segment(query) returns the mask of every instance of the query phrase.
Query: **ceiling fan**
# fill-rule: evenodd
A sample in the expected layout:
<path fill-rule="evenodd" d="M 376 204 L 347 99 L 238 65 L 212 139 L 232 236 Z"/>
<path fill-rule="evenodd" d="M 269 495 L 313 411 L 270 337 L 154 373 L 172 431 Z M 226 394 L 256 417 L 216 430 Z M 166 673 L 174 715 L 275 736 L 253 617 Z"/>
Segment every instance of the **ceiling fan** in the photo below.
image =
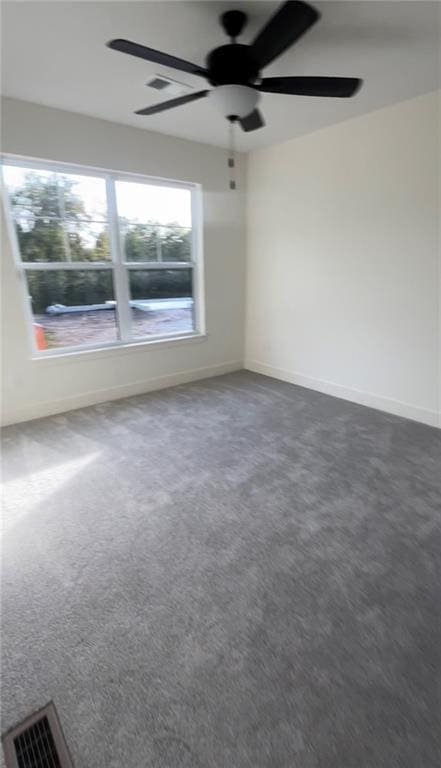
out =
<path fill-rule="evenodd" d="M 112 39 L 107 45 L 112 49 L 168 67 L 205 78 L 213 87 L 156 104 L 136 111 L 140 115 L 152 115 L 205 97 L 209 95 L 216 99 L 225 117 L 232 122 L 239 122 L 243 130 L 248 132 L 263 127 L 265 123 L 257 105 L 261 92 L 295 95 L 344 98 L 353 96 L 363 83 L 359 78 L 333 77 L 279 77 L 261 78 L 260 71 L 297 41 L 320 17 L 319 11 L 301 0 L 287 0 L 278 10 L 249 45 L 240 44 L 236 42 L 247 20 L 246 14 L 239 10 L 226 11 L 219 19 L 231 42 L 213 50 L 207 56 L 205 68 L 173 56 L 124 39 Z"/>

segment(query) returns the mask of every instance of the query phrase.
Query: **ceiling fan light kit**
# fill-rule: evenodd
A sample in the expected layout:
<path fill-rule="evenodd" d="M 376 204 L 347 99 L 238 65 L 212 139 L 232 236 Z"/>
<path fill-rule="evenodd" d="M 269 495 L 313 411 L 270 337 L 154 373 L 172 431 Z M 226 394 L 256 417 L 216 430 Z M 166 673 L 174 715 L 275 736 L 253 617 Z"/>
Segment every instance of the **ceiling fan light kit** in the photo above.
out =
<path fill-rule="evenodd" d="M 262 92 L 287 95 L 346 98 L 353 96 L 363 84 L 360 78 L 334 77 L 283 77 L 261 78 L 261 70 L 269 64 L 291 46 L 320 19 L 319 11 L 301 0 L 289 0 L 281 6 L 249 45 L 240 44 L 235 41 L 242 32 L 247 20 L 246 14 L 238 10 L 227 11 L 220 18 L 220 22 L 230 39 L 230 43 L 216 48 L 207 55 L 206 68 L 165 53 L 124 39 L 114 39 L 107 44 L 111 49 L 171 68 L 204 78 L 213 87 L 174 98 L 136 111 L 140 115 L 151 115 L 210 96 L 217 105 L 220 112 L 232 124 L 237 122 L 245 132 L 256 130 L 266 125 L 257 105 Z"/>
<path fill-rule="evenodd" d="M 210 98 L 216 105 L 222 116 L 230 120 L 235 119 L 244 118 L 252 112 L 256 106 L 260 98 L 260 93 L 253 88 L 243 85 L 231 84 L 217 86 L 210 93 Z"/>

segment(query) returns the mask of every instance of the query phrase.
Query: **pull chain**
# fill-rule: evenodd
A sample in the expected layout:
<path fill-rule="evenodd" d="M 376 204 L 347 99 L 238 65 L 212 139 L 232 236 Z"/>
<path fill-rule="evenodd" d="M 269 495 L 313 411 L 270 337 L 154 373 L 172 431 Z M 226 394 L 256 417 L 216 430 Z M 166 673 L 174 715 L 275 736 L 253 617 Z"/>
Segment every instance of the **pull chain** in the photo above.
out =
<path fill-rule="evenodd" d="M 230 118 L 229 123 L 229 146 L 228 167 L 230 172 L 229 175 L 229 186 L 230 190 L 236 190 L 236 182 L 235 178 L 236 174 L 235 149 L 235 132 L 234 120 Z"/>

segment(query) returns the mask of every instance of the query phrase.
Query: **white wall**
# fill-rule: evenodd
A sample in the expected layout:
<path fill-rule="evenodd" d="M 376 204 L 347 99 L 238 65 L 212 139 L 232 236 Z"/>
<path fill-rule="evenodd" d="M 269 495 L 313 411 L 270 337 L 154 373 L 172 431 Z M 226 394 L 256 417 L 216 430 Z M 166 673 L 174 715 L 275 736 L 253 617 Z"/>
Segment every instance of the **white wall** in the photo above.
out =
<path fill-rule="evenodd" d="M 429 94 L 249 155 L 248 170 L 248 217 L 246 366 L 254 370 L 436 425 L 440 404 L 439 248 L 440 174 L 439 94 Z"/>
<path fill-rule="evenodd" d="M 439 261 L 439 95 L 430 94 L 249 155 L 248 186 L 246 364 L 249 368 L 429 423 L 436 423 L 440 400 Z M 6 98 L 3 103 L 2 150 L 9 153 L 198 182 L 203 185 L 207 338 L 170 345 L 159 344 L 31 361 L 17 275 L 3 226 L 3 376 L 4 420 L 5 424 L 241 367 L 243 359 L 244 265 L 244 158 L 240 158 L 238 193 L 227 190 L 225 151 L 212 147 Z"/>
<path fill-rule="evenodd" d="M 31 360 L 22 306 L 19 279 L 13 264 L 10 245 L 3 225 L 3 281 L 3 423 L 12 423 L 87 404 L 239 368 L 243 359 L 244 264 L 245 260 L 244 229 L 244 158 L 239 156 L 238 191 L 229 192 L 225 150 L 216 148 L 12 99 L 4 99 L 2 105 L 2 152 L 20 155 L 201 183 L 203 189 L 206 314 L 207 338 L 166 345 L 161 344 L 78 354 L 59 358 Z"/>

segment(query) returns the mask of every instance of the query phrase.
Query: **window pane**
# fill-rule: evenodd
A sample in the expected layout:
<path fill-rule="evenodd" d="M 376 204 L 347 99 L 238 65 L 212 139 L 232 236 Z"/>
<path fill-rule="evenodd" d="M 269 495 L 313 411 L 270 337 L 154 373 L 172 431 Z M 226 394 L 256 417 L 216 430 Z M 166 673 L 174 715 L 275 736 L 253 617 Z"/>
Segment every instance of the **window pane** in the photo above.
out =
<path fill-rule="evenodd" d="M 46 271 L 28 270 L 26 276 L 33 314 L 35 339 L 38 349 L 45 349 L 75 346 L 117 340 L 117 329 L 112 274 L 112 270 L 54 270 Z"/>
<path fill-rule="evenodd" d="M 191 230 L 183 227 L 173 226 L 167 227 L 160 227 L 158 232 L 160 247 L 161 261 L 187 262 L 191 261 Z"/>
<path fill-rule="evenodd" d="M 160 256 L 159 249 L 158 228 L 153 225 L 126 222 L 121 221 L 124 250 L 124 257 L 125 261 L 131 262 L 160 261 Z"/>
<path fill-rule="evenodd" d="M 109 239 L 106 224 L 102 222 L 88 221 L 78 221 L 66 221 L 66 229 L 69 245 L 69 253 L 71 261 L 106 261 L 111 259 Z"/>
<path fill-rule="evenodd" d="M 58 173 L 5 166 L 4 171 L 5 180 L 9 193 L 22 262 L 49 262 L 70 260 L 75 261 L 82 260 L 89 261 L 108 260 L 110 256 L 106 225 L 107 210 L 105 180 L 101 178 Z"/>
<path fill-rule="evenodd" d="M 125 261 L 191 261 L 191 190 L 135 182 L 117 181 L 115 183 L 120 228 L 123 238 Z"/>
<path fill-rule="evenodd" d="M 67 254 L 65 234 L 62 222 L 54 218 L 42 217 L 37 217 L 30 213 L 14 212 L 15 223 L 21 260 L 25 262 L 46 262 L 63 261 L 67 260 Z"/>
<path fill-rule="evenodd" d="M 3 173 L 5 184 L 8 190 L 12 207 L 28 213 L 32 213 L 36 216 L 49 216 L 59 218 L 61 214 L 57 175 L 50 171 L 35 170 L 10 166 L 3 166 Z"/>
<path fill-rule="evenodd" d="M 192 273 L 192 269 L 168 270 L 129 270 L 132 322 L 132 336 L 137 339 L 152 335 L 189 332 L 194 330 Z"/>
<path fill-rule="evenodd" d="M 63 199 L 66 218 L 75 220 L 83 218 L 87 220 L 101 221 L 105 221 L 107 217 L 106 183 L 104 178 L 89 176 L 69 174 L 57 174 L 59 185 L 63 192 Z"/>

